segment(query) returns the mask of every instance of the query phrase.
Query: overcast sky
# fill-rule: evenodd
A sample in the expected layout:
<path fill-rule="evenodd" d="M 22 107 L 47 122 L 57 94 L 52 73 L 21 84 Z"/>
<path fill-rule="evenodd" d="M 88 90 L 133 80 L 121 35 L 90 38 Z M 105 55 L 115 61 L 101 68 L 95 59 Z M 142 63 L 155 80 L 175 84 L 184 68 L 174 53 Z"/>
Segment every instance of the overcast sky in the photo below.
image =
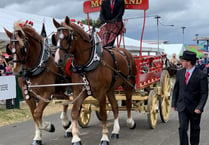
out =
<path fill-rule="evenodd" d="M 149 0 L 149 9 L 147 10 L 147 14 L 145 30 L 144 35 L 144 40 L 157 40 L 157 21 L 154 17 L 157 15 L 160 15 L 159 36 L 161 40 L 167 40 L 171 43 L 183 43 L 183 32 L 181 27 L 185 26 L 184 40 L 185 44 L 193 44 L 197 43 L 192 40 L 195 36 L 195 34 L 199 34 L 200 37 L 209 36 L 209 0 Z M 59 18 L 63 18 L 67 15 L 71 18 L 78 19 L 76 20 L 86 19 L 86 16 L 83 12 L 83 4 L 84 0 L 1 0 L 0 4 L 0 8 L 2 8 L 11 11 L 17 11 L 52 17 Z M 143 10 L 126 10 L 125 13 L 124 18 L 129 18 L 126 31 L 126 36 L 139 40 L 141 35 L 141 31 L 143 22 Z M 91 18 L 98 18 L 99 13 L 95 13 L 90 15 Z M 174 27 L 164 26 L 165 25 L 171 25 L 171 24 L 175 25 Z M 136 19 L 132 19 L 136 17 L 140 17 Z"/>

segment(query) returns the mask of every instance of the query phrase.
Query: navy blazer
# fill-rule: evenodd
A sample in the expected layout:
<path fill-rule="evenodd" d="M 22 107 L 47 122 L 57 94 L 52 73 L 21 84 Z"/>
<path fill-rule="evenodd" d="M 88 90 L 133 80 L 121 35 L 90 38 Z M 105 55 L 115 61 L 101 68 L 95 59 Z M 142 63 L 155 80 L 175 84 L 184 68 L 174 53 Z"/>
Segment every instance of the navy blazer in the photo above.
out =
<path fill-rule="evenodd" d="M 110 1 L 112 0 L 103 0 L 101 7 L 100 16 L 100 20 L 102 24 L 106 22 L 113 21 L 122 21 L 122 17 L 124 13 L 125 7 L 125 5 L 124 0 L 115 0 L 114 6 L 113 9 L 113 13 L 111 13 Z"/>
<path fill-rule="evenodd" d="M 196 68 L 195 69 L 193 72 L 187 85 L 185 83 L 185 76 L 186 70 L 185 68 L 183 69 L 178 71 L 176 77 L 176 81 L 173 92 L 172 101 L 172 107 L 174 107 L 178 109 L 176 110 L 180 112 L 184 110 L 184 109 L 188 109 L 191 113 L 194 112 L 195 109 L 198 109 L 203 112 L 204 107 L 206 103 L 208 96 L 208 86 L 207 75 L 200 70 Z"/>

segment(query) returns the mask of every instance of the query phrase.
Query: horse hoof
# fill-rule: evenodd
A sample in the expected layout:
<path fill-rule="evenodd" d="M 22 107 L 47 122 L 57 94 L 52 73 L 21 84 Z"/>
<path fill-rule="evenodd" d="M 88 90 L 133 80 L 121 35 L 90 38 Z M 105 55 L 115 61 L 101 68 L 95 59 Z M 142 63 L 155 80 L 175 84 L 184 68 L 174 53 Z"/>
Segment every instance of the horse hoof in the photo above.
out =
<path fill-rule="evenodd" d="M 50 132 L 55 132 L 55 128 L 53 124 L 52 123 L 49 131 Z"/>
<path fill-rule="evenodd" d="M 65 138 L 69 138 L 72 137 L 72 132 L 65 132 L 64 136 Z"/>
<path fill-rule="evenodd" d="M 136 123 L 134 121 L 134 125 L 131 127 L 129 128 L 131 129 L 135 129 L 136 127 Z"/>
<path fill-rule="evenodd" d="M 101 141 L 99 145 L 109 145 L 109 141 Z"/>
<path fill-rule="evenodd" d="M 72 143 L 72 145 L 82 145 L 81 141 L 77 142 Z"/>
<path fill-rule="evenodd" d="M 119 138 L 119 134 L 117 134 L 113 133 L 111 136 L 112 139 L 118 139 Z"/>
<path fill-rule="evenodd" d="M 70 120 L 67 126 L 63 126 L 64 129 L 66 130 L 70 127 L 71 123 L 71 122 Z"/>
<path fill-rule="evenodd" d="M 33 140 L 32 144 L 30 145 L 42 145 L 42 141 L 40 140 Z"/>

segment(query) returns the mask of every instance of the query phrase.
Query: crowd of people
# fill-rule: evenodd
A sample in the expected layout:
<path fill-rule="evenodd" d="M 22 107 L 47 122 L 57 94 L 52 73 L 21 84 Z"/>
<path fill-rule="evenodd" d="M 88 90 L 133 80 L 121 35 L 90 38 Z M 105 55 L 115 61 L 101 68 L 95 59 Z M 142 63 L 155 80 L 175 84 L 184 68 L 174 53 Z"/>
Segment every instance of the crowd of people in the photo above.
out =
<path fill-rule="evenodd" d="M 7 61 L 1 51 L 0 53 L 0 77 L 3 76 L 13 75 L 12 71 L 13 63 L 12 61 L 8 61 L 7 63 Z M 0 100 L 0 104 L 6 104 L 8 109 L 13 108 L 15 105 L 15 99 L 10 99 L 6 100 Z"/>
<path fill-rule="evenodd" d="M 198 69 L 202 70 L 203 72 L 207 74 L 207 75 L 209 79 L 209 58 L 207 53 L 205 53 L 203 58 L 198 58 L 196 61 L 195 67 Z M 174 64 L 175 65 L 180 66 L 182 65 L 181 56 L 179 59 L 177 58 L 175 53 L 172 54 L 172 59 L 171 57 L 170 62 Z"/>
<path fill-rule="evenodd" d="M 4 56 L 5 55 L 2 55 L 1 51 L 0 53 L 0 76 L 3 76 L 12 75 L 12 70 L 13 62 L 12 61 L 8 61 L 7 63 L 7 61 Z"/>

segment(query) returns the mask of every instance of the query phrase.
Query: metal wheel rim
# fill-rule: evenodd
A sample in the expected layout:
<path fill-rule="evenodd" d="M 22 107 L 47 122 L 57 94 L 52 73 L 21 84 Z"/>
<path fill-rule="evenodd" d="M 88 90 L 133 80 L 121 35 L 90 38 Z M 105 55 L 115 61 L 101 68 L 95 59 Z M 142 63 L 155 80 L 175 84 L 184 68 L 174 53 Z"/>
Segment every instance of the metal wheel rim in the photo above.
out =
<path fill-rule="evenodd" d="M 171 106 L 170 91 L 171 89 L 170 78 L 169 74 L 167 70 L 163 70 L 163 73 L 162 74 L 160 84 L 161 82 L 161 95 L 159 99 L 160 114 L 162 122 L 166 123 L 169 119 L 170 112 Z"/>
<path fill-rule="evenodd" d="M 80 114 L 78 122 L 81 127 L 83 128 L 87 127 L 90 121 L 91 113 L 91 104 L 82 104 L 82 107 L 80 111 Z"/>
<path fill-rule="evenodd" d="M 148 117 L 149 127 L 153 129 L 154 128 L 155 128 L 157 123 L 157 119 L 158 111 L 157 112 L 158 103 L 157 103 L 158 101 L 156 92 L 153 90 L 151 90 L 149 94 L 148 105 Z"/>

